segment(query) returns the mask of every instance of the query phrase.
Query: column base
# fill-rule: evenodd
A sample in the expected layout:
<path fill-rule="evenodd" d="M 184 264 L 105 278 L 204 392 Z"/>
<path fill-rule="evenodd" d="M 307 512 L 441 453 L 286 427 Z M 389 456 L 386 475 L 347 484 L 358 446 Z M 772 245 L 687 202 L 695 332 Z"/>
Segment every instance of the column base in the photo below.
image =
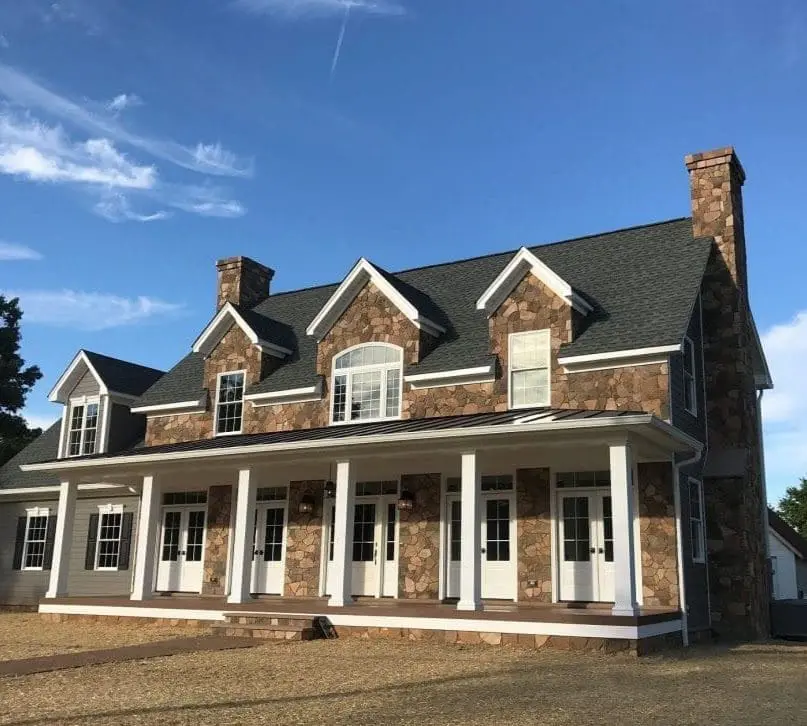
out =
<path fill-rule="evenodd" d="M 619 616 L 626 616 L 635 617 L 640 614 L 640 608 L 637 606 L 614 606 L 611 611 L 612 615 Z"/>
<path fill-rule="evenodd" d="M 55 592 L 48 590 L 43 597 L 46 599 L 52 599 L 69 596 L 67 592 Z"/>
<path fill-rule="evenodd" d="M 129 599 L 132 601 L 143 601 L 152 599 L 155 593 L 149 593 L 141 595 L 140 594 L 132 593 Z"/>
<path fill-rule="evenodd" d="M 353 598 L 349 596 L 343 597 L 342 598 L 331 596 L 327 602 L 328 607 L 342 607 L 352 605 L 354 602 Z"/>
<path fill-rule="evenodd" d="M 460 600 L 457 604 L 456 609 L 462 611 L 479 611 L 483 610 L 481 601 L 468 601 Z"/>
<path fill-rule="evenodd" d="M 245 596 L 231 595 L 226 598 L 227 604 L 235 604 L 233 605 L 241 604 L 249 603 L 252 599 L 250 595 Z"/>

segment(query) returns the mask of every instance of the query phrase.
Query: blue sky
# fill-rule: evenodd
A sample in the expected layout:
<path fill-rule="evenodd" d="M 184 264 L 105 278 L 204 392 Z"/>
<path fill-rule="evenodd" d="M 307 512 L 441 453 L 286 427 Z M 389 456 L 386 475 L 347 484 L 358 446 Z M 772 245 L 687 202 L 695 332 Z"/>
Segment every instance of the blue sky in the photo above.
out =
<path fill-rule="evenodd" d="M 543 3 L 527 0 L 353 0 L 346 15 L 345 0 L 0 0 L 0 291 L 20 295 L 25 312 L 23 354 L 46 374 L 29 399 L 26 415 L 36 424 L 57 416 L 46 393 L 80 347 L 167 369 L 180 358 L 214 311 L 215 259 L 243 253 L 276 268 L 276 291 L 338 280 L 361 255 L 392 270 L 686 215 L 690 203 L 683 154 L 733 143 L 748 173 L 745 197 L 752 302 L 778 386 L 765 407 L 770 499 L 807 472 L 807 390 L 798 365 L 807 353 L 807 303 L 802 282 L 806 259 L 803 173 L 807 166 L 807 8 L 796 0 L 704 0 Z"/>

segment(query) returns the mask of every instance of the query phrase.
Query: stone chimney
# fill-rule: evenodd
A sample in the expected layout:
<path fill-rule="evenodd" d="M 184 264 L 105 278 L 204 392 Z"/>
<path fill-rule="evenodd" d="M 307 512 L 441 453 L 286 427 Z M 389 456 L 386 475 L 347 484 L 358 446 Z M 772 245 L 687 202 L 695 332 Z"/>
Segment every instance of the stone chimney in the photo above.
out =
<path fill-rule="evenodd" d="M 686 156 L 685 161 L 690 177 L 693 230 L 695 237 L 713 237 L 714 247 L 706 267 L 701 297 L 702 309 L 708 449 L 703 474 L 712 605 L 713 628 L 725 634 L 746 639 L 769 636 L 766 514 L 756 385 L 754 378 L 742 194 L 745 174 L 732 146 Z"/>
<path fill-rule="evenodd" d="M 275 271 L 247 257 L 232 257 L 217 261 L 217 311 L 227 302 L 243 307 L 252 308 L 269 297 L 271 281 Z"/>

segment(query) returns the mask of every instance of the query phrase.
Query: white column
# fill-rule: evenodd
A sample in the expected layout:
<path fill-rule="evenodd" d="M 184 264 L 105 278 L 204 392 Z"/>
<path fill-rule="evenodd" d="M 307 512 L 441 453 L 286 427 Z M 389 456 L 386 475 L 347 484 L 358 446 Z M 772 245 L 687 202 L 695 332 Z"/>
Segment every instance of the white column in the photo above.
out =
<path fill-rule="evenodd" d="M 134 567 L 134 580 L 130 599 L 138 601 L 148 599 L 153 595 L 156 558 L 156 549 L 160 524 L 160 487 L 154 475 L 146 475 L 143 479 L 140 508 L 138 520 Z"/>
<path fill-rule="evenodd" d="M 58 504 L 49 586 L 45 598 L 54 598 L 67 595 L 67 586 L 69 571 L 69 559 L 72 543 L 73 527 L 77 494 L 77 483 L 63 480 L 60 484 L 60 492 Z"/>
<path fill-rule="evenodd" d="M 457 606 L 458 610 L 476 611 L 481 609 L 481 527 L 479 518 L 481 509 L 481 480 L 475 452 L 461 454 L 461 550 L 460 573 L 460 597 Z"/>
<path fill-rule="evenodd" d="M 615 601 L 612 611 L 614 615 L 637 615 L 640 609 L 637 602 L 634 529 L 633 458 L 630 444 L 625 442 L 610 446 L 610 462 L 614 550 Z"/>
<path fill-rule="evenodd" d="M 352 537 L 354 517 L 355 473 L 349 461 L 338 461 L 336 467 L 336 490 L 334 520 L 334 555 L 329 578 L 331 592 L 328 606 L 341 607 L 352 603 L 351 591 L 352 581 Z"/>
<path fill-rule="evenodd" d="M 233 537 L 233 551 L 231 585 L 227 602 L 233 604 L 248 602 L 250 598 L 251 576 L 254 546 L 254 525 L 256 502 L 256 483 L 249 469 L 243 469 L 238 471 L 235 523 Z"/>

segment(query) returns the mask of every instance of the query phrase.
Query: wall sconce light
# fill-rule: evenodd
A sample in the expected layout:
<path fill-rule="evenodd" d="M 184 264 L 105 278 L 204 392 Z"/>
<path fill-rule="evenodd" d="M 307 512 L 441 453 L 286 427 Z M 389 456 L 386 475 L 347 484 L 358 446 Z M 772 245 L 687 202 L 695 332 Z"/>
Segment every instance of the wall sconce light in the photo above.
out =
<path fill-rule="evenodd" d="M 410 511 L 414 509 L 415 497 L 409 490 L 403 490 L 400 495 L 397 501 L 397 509 L 400 511 Z"/>
<path fill-rule="evenodd" d="M 301 498 L 299 504 L 299 508 L 298 510 L 300 514 L 311 514 L 314 510 L 315 501 L 313 496 L 310 492 L 306 492 Z"/>
<path fill-rule="evenodd" d="M 326 499 L 331 499 L 335 497 L 336 491 L 336 487 L 334 482 L 329 480 L 325 484 L 324 491 L 324 495 Z"/>

